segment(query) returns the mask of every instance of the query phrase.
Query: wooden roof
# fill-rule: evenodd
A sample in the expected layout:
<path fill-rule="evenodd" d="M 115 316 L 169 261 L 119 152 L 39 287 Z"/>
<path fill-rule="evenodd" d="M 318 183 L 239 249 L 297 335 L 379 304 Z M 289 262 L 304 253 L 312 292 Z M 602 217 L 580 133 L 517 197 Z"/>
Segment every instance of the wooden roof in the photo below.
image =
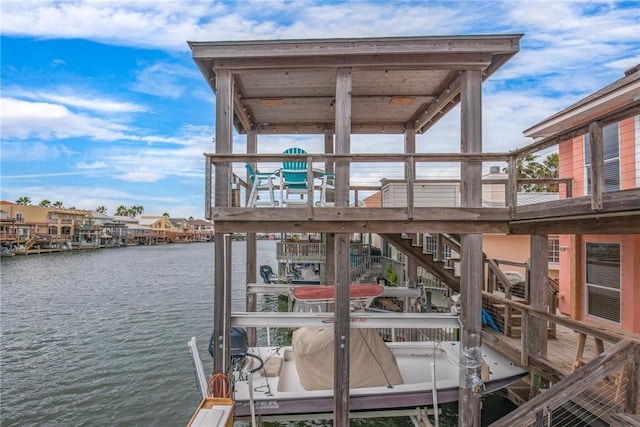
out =
<path fill-rule="evenodd" d="M 321 133 L 334 129 L 335 116 L 336 72 L 338 68 L 350 68 L 352 73 L 352 106 L 351 133 L 402 133 L 413 126 L 419 134 L 423 132 L 458 103 L 460 91 L 460 75 L 462 70 L 483 70 L 483 78 L 487 78 L 519 50 L 520 34 L 501 35 L 302 40 L 202 42 L 189 42 L 194 60 L 214 92 L 216 92 L 216 74 L 221 70 L 230 70 L 234 78 L 234 124 L 238 132 L 245 133 L 252 130 L 258 133 L 285 134 Z"/>

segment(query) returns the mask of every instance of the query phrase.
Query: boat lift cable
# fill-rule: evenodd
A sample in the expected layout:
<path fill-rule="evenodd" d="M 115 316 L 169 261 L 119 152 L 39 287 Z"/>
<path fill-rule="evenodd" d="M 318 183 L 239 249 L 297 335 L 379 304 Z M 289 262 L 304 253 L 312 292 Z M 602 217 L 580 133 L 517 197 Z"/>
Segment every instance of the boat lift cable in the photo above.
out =
<path fill-rule="evenodd" d="M 365 340 L 364 334 L 361 329 L 357 329 L 358 333 L 360 334 L 362 339 L 373 358 L 378 365 L 387 383 L 387 388 L 393 388 L 393 386 L 390 382 L 384 369 L 384 368 L 369 345 L 369 344 L 366 339 Z"/>

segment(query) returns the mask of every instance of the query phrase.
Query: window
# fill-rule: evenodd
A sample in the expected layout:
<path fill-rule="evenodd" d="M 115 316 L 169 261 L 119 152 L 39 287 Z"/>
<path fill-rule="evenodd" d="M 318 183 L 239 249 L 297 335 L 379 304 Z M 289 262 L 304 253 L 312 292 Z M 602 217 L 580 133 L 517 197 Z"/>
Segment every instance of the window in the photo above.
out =
<path fill-rule="evenodd" d="M 604 169 L 604 176 L 605 180 L 604 189 L 605 192 L 612 191 L 616 191 L 620 189 L 620 174 L 619 151 L 619 133 L 618 124 L 614 123 L 603 128 Z M 586 185 L 585 194 L 591 194 L 591 149 L 590 145 L 589 134 L 585 134 L 584 138 L 584 142 Z"/>
<path fill-rule="evenodd" d="M 559 254 L 560 250 L 559 237 L 557 236 L 549 236 L 548 241 L 548 263 L 559 263 Z"/>
<path fill-rule="evenodd" d="M 23 223 L 23 214 L 21 212 L 17 212 L 16 215 L 16 222 L 21 223 Z"/>
<path fill-rule="evenodd" d="M 620 262 L 621 258 L 620 244 L 614 243 L 586 243 L 585 256 L 586 311 L 588 315 L 620 323 L 620 285 L 621 273 Z"/>

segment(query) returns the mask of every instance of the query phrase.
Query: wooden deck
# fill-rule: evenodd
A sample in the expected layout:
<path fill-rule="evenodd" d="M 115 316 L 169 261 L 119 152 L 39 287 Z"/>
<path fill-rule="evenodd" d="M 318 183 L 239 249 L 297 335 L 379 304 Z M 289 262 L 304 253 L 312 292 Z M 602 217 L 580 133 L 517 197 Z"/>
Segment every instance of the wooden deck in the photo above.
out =
<path fill-rule="evenodd" d="M 564 377 L 572 373 L 573 367 L 576 360 L 578 345 L 579 333 L 567 327 L 558 325 L 555 338 L 549 338 L 548 343 L 546 362 L 556 371 Z M 522 352 L 521 347 L 521 339 L 506 336 L 487 328 L 483 332 L 483 337 L 487 343 L 493 344 L 491 346 L 502 353 L 515 363 L 520 364 Z M 592 360 L 600 353 L 596 353 L 595 339 L 588 336 L 582 358 L 586 360 Z M 612 344 L 604 342 L 605 350 Z"/>

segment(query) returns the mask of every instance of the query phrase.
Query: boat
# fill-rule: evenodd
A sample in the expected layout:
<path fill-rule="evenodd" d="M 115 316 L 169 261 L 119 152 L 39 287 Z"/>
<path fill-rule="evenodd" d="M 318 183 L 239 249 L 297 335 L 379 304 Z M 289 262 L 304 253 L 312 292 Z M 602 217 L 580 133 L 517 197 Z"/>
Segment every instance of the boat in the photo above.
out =
<path fill-rule="evenodd" d="M 350 284 L 351 315 L 350 352 L 350 403 L 352 412 L 409 409 L 419 408 L 458 400 L 461 368 L 471 368 L 477 370 L 477 376 L 466 386 L 481 394 L 503 388 L 524 376 L 526 372 L 490 349 L 481 347 L 481 366 L 469 366 L 476 358 L 471 355 L 461 356 L 461 345 L 455 338 L 459 336 L 460 323 L 457 308 L 447 313 L 383 313 L 366 311 L 374 298 L 383 295 L 388 288 L 377 284 Z M 333 375 L 329 374 L 334 371 L 334 313 L 320 311 L 335 298 L 335 286 L 322 285 L 290 286 L 288 293 L 296 303 L 292 313 L 236 313 L 232 314 L 231 343 L 231 359 L 229 363 L 229 392 L 227 396 L 233 400 L 236 420 L 260 417 L 264 421 L 270 418 L 289 419 L 301 414 L 310 419 L 315 414 L 330 414 L 334 409 Z M 267 328 L 286 327 L 295 328 L 290 345 L 284 346 L 271 345 L 248 347 L 245 328 L 258 326 Z M 423 340 L 387 342 L 378 331 L 386 328 L 400 329 L 413 328 L 418 332 L 415 336 L 429 337 L 429 331 L 449 331 L 449 340 Z M 207 380 L 200 375 L 199 387 L 204 396 L 208 396 Z M 201 364 L 196 352 L 192 351 L 195 365 Z M 213 355 L 212 340 L 209 351 Z M 401 339 L 401 335 L 391 335 Z"/>
<path fill-rule="evenodd" d="M 401 342 L 383 343 L 396 365 L 394 381 L 387 381 L 385 374 L 389 372 L 378 369 L 379 376 L 373 374 L 379 366 L 375 355 L 368 353 L 371 342 L 380 343 L 372 329 L 358 329 L 368 334 L 352 333 L 351 339 L 362 336 L 362 341 L 358 340 L 365 350 L 364 356 L 354 348 L 352 352 L 351 383 L 356 379 L 365 384 L 370 380 L 374 385 L 351 386 L 350 399 L 351 411 L 378 410 L 421 407 L 459 400 L 460 343 L 455 341 L 437 342 Z M 331 347 L 332 339 L 324 342 L 323 350 L 310 357 L 315 363 L 321 359 L 331 367 L 319 364 L 313 369 L 300 369 L 300 355 L 294 346 L 249 347 L 247 353 L 258 357 L 263 362 L 257 368 L 253 362 L 239 368 L 238 376 L 233 385 L 236 418 L 249 417 L 252 411 L 263 417 L 272 415 L 287 416 L 298 414 L 329 413 L 333 412 L 333 376 L 329 374 L 333 367 L 333 352 Z M 478 377 L 477 393 L 491 392 L 503 388 L 524 376 L 525 372 L 489 349 L 483 348 L 482 352 L 484 376 Z M 334 335 L 331 327 L 318 328 L 300 328 L 295 333 L 317 335 L 323 337 Z M 317 389 L 309 388 L 309 374 L 317 374 L 325 381 Z"/>

